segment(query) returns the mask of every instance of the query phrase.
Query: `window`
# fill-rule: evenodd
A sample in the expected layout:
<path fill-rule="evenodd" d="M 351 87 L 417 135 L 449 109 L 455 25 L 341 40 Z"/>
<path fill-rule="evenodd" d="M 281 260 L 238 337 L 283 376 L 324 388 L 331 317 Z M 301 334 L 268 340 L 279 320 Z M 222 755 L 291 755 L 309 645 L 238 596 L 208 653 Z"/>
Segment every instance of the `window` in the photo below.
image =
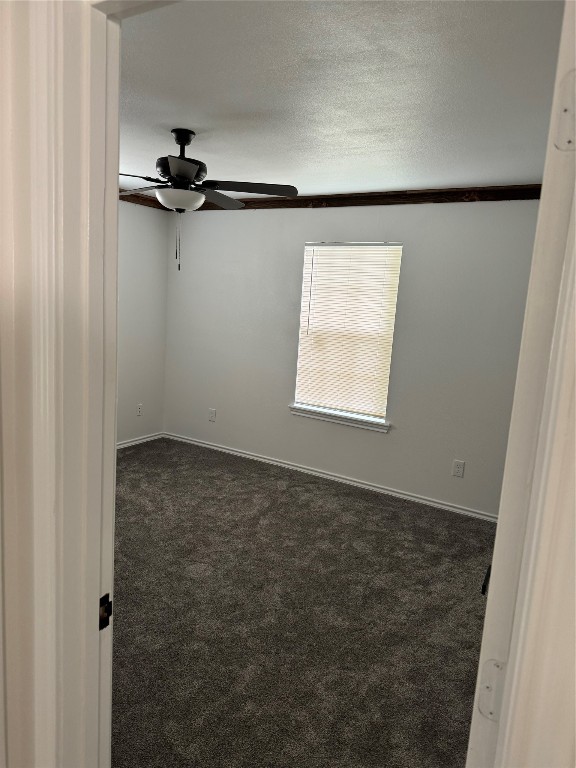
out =
<path fill-rule="evenodd" d="M 388 388 L 402 245 L 394 243 L 308 243 L 305 249 L 295 404 L 290 407 L 295 414 L 332 420 L 387 432 L 390 425 L 386 420 Z"/>

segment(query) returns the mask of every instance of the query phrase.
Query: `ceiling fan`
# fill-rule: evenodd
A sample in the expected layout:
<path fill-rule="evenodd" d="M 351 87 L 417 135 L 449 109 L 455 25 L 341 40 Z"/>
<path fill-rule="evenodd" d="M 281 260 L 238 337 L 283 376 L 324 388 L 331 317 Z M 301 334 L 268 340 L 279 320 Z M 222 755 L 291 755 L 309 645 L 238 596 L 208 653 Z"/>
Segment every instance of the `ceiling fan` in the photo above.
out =
<path fill-rule="evenodd" d="M 156 197 L 162 205 L 179 213 L 197 209 L 204 203 L 205 199 L 221 208 L 230 210 L 244 208 L 244 203 L 221 193 L 220 190 L 292 197 L 298 196 L 298 191 L 294 186 L 259 183 L 210 180 L 206 180 L 207 170 L 205 163 L 185 156 L 185 147 L 190 144 L 195 135 L 193 130 L 182 128 L 174 128 L 171 132 L 180 148 L 179 156 L 159 157 L 156 162 L 156 169 L 161 179 L 131 174 L 119 174 L 152 182 L 153 186 L 121 191 L 120 196 L 152 190 L 156 190 Z"/>

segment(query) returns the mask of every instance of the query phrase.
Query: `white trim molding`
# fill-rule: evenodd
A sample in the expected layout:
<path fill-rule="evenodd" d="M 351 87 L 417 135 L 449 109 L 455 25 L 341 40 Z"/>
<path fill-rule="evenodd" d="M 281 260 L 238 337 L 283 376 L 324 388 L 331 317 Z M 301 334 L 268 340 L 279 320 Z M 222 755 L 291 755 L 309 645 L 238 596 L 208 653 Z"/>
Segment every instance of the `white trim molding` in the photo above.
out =
<path fill-rule="evenodd" d="M 514 765 L 530 768 L 575 765 L 576 688 L 575 663 L 576 634 L 575 629 L 576 580 L 575 567 L 576 532 L 575 527 L 575 366 L 575 232 L 573 211 L 556 325 L 551 354 L 551 363 L 534 474 L 535 478 L 527 519 L 527 545 L 524 552 L 503 703 L 505 716 L 501 722 L 495 765 L 504 768 Z"/>
<path fill-rule="evenodd" d="M 390 429 L 391 423 L 385 419 L 331 409 L 318 406 L 313 406 L 295 402 L 289 406 L 291 413 L 295 415 L 322 420 L 329 421 L 349 426 L 387 433 Z"/>
<path fill-rule="evenodd" d="M 119 21 L 154 10 L 170 6 L 183 0 L 89 0 L 96 9 L 112 19 Z"/>
<path fill-rule="evenodd" d="M 9 768 L 107 768 L 110 763 L 110 686 L 111 632 L 99 633 L 97 619 L 101 586 L 112 582 L 111 548 L 114 495 L 116 355 L 116 230 L 118 147 L 119 26 L 87 2 L 0 3 L 0 71 L 3 105 L 1 149 L 4 178 L 0 216 L 0 344 L 2 355 L 0 370 L 0 462 L 2 522 L 2 558 L 6 743 L 4 764 Z"/>
<path fill-rule="evenodd" d="M 562 571 L 567 544 L 542 537 L 544 532 L 555 519 L 560 526 L 564 511 L 560 503 L 557 509 L 540 495 L 541 483 L 554 483 L 573 510 L 574 502 L 565 480 L 554 475 L 541 457 L 563 433 L 561 429 L 553 439 L 549 430 L 556 427 L 554 413 L 547 404 L 549 393 L 554 392 L 562 366 L 550 356 L 557 327 L 557 315 L 562 316 L 569 302 L 569 292 L 560 290 L 573 233 L 570 227 L 574 203 L 575 153 L 554 147 L 557 122 L 563 119 L 565 105 L 562 100 L 561 83 L 575 65 L 575 3 L 569 0 L 565 5 L 543 181 L 512 413 L 480 659 L 479 670 L 492 658 L 506 665 L 506 680 L 500 721 L 487 719 L 479 709 L 482 680 L 478 674 L 466 768 L 562 768 L 574 765 L 574 723 L 567 724 L 561 716 L 554 722 L 550 719 L 573 681 L 570 669 L 556 679 L 557 691 L 548 686 L 521 699 L 513 695 L 513 690 L 529 690 L 528 679 L 514 681 L 514 675 L 521 674 L 542 680 L 541 669 L 545 655 L 557 643 L 558 631 L 554 624 L 542 624 L 541 646 L 524 646 L 525 657 L 518 663 L 513 655 L 520 653 L 519 636 L 528 626 L 523 617 L 530 614 L 529 604 L 540 605 L 541 590 L 553 583 L 553 573 Z M 539 746 L 529 737 L 520 745 L 521 722 L 534 724 L 532 735 L 548 725 L 548 732 Z M 548 557 L 549 574 L 532 581 L 537 562 L 533 554 L 542 547 L 541 557 Z M 537 723 L 534 718 L 548 704 L 546 718 Z M 551 746 L 549 756 L 543 757 L 545 743 Z M 561 748 L 565 750 L 561 760 L 556 760 Z M 559 356 L 569 354 L 565 348 Z"/>
<path fill-rule="evenodd" d="M 258 454 L 180 435 L 173 433 L 164 433 L 156 437 L 162 437 L 227 453 L 302 472 L 323 478 L 392 496 L 405 500 L 481 519 L 490 522 L 496 522 L 496 516 L 490 513 L 445 502 L 419 495 L 396 490 L 382 485 L 363 481 L 346 476 Z"/>
<path fill-rule="evenodd" d="M 117 442 L 116 446 L 118 450 L 135 445 L 147 442 L 168 436 L 164 433 L 154 433 L 147 435 L 138 437 Z"/>

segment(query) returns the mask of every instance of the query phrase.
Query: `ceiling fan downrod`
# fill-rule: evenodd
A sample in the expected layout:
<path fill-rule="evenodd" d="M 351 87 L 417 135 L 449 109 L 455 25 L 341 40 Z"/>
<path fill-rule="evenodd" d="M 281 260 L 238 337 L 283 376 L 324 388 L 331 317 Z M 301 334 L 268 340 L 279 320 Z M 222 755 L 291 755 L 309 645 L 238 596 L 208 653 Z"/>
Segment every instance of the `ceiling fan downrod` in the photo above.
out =
<path fill-rule="evenodd" d="M 185 147 L 189 145 L 195 136 L 195 132 L 190 129 L 182 128 L 173 128 L 171 132 L 177 145 L 179 145 L 180 149 L 179 158 L 185 158 Z"/>

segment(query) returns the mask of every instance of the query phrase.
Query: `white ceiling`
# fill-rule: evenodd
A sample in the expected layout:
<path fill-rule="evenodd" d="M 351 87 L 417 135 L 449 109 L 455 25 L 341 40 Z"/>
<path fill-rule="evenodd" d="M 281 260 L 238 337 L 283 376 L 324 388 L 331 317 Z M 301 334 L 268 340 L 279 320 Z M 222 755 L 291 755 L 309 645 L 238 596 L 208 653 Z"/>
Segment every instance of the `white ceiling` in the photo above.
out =
<path fill-rule="evenodd" d="M 199 0 L 177 4 L 126 20 L 122 27 L 123 46 L 121 100 L 121 171 L 155 176 L 155 158 L 178 152 L 169 131 L 174 127 L 191 127 L 198 135 L 186 152 L 208 164 L 208 178 L 295 184 L 302 195 L 457 186 L 534 183 L 541 180 L 563 4 L 554 0 L 361 1 L 273 0 Z"/>

